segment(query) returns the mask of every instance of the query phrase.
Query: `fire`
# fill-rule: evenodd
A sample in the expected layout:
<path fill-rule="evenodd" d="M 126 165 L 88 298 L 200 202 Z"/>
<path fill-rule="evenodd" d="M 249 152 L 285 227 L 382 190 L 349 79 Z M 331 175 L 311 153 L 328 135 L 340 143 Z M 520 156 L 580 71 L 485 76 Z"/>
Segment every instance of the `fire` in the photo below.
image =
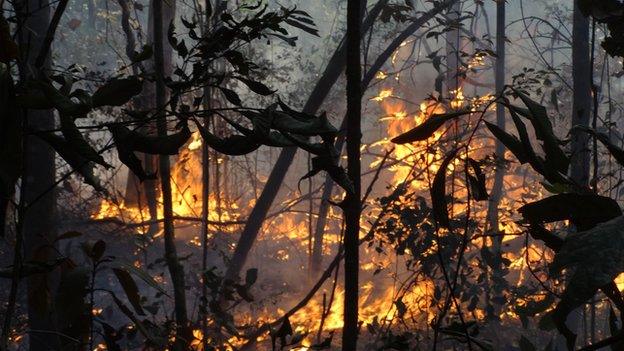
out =
<path fill-rule="evenodd" d="M 201 175 L 202 165 L 200 148 L 202 144 L 201 136 L 196 131 L 187 146 L 181 150 L 176 162 L 171 171 L 171 181 L 173 209 L 174 216 L 198 218 L 201 216 L 201 198 L 202 188 Z M 127 205 L 123 200 L 116 202 L 110 199 L 106 199 L 100 202 L 99 210 L 92 214 L 90 218 L 99 220 L 111 218 L 119 219 L 126 223 L 143 223 L 150 220 L 149 210 L 145 204 L 139 205 Z M 220 211 L 214 211 L 217 207 L 217 195 L 211 191 L 209 198 L 209 210 L 208 221 L 236 221 L 240 216 L 239 209 L 236 203 L 221 204 Z M 163 218 L 162 195 L 159 195 L 157 213 L 159 219 Z M 144 234 L 147 230 L 147 226 L 138 229 L 139 233 Z"/>
<path fill-rule="evenodd" d="M 421 322 L 413 327 L 422 327 L 431 322 L 435 316 L 435 312 L 430 307 L 435 287 L 431 281 L 422 282 L 414 287 L 407 291 L 397 291 L 391 288 L 382 288 L 371 281 L 367 281 L 359 288 L 360 298 L 359 319 L 364 325 L 385 324 L 391 323 L 401 312 L 408 320 Z M 291 317 L 291 323 L 304 330 L 314 331 L 318 330 L 323 310 L 328 308 L 318 300 L 313 300 Z M 333 303 L 330 308 L 324 321 L 323 328 L 324 332 L 339 331 L 343 328 L 344 290 L 341 286 L 337 286 Z M 308 347 L 314 343 L 311 335 L 303 341 L 302 345 Z M 331 291 L 325 290 L 324 294 L 329 298 Z M 401 306 L 406 306 L 407 310 L 403 311 Z M 285 311 L 278 310 L 279 314 Z"/>
<path fill-rule="evenodd" d="M 462 87 L 459 87 L 458 89 L 450 91 L 451 100 L 449 104 L 452 109 L 457 110 L 463 108 L 466 102 L 466 98 L 464 96 Z"/>
<path fill-rule="evenodd" d="M 443 105 L 436 101 L 430 100 L 426 100 L 420 103 L 418 112 L 411 116 L 408 114 L 406 104 L 401 100 L 396 100 L 390 101 L 383 99 L 373 99 L 380 102 L 385 115 L 378 120 L 388 123 L 386 127 L 388 136 L 373 145 L 381 145 L 388 149 L 394 146 L 393 156 L 398 163 L 389 168 L 394 174 L 392 181 L 395 184 L 402 182 L 408 174 L 414 164 L 419 164 L 430 165 L 430 171 L 434 173 L 438 168 L 434 165 L 437 161 L 441 160 L 442 156 L 440 152 L 418 152 L 427 148 L 428 143 L 427 141 L 410 144 L 394 145 L 390 142 L 391 138 L 399 135 L 409 130 L 422 123 L 434 114 L 441 114 L 446 111 Z M 431 139 L 432 142 L 438 139 L 443 135 L 443 129 L 435 132 Z M 428 184 L 418 182 L 411 185 L 421 189 L 426 189 Z M 373 162 L 370 167 L 374 168 L 378 166 L 378 162 Z M 378 97 L 383 95 L 384 91 L 393 91 L 391 90 L 382 90 Z"/>
<path fill-rule="evenodd" d="M 370 99 L 379 102 L 383 101 L 384 99 L 392 96 L 392 89 L 384 89 L 380 91 L 378 95 Z"/>

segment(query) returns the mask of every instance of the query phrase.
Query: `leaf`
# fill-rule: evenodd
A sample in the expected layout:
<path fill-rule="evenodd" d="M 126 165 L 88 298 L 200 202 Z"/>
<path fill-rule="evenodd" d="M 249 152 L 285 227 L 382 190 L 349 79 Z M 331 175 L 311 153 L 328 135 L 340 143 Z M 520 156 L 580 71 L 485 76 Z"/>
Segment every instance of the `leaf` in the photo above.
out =
<path fill-rule="evenodd" d="M 136 151 L 154 155 L 175 155 L 191 136 L 191 131 L 185 123 L 179 132 L 165 136 L 147 136 L 143 135 L 138 132 L 121 125 L 109 125 L 108 128 L 113 135 L 113 139 L 117 148 L 117 153 L 119 160 L 125 164 L 142 181 L 148 179 L 155 179 L 155 175 L 146 173 L 140 160 L 134 153 Z"/>
<path fill-rule="evenodd" d="M 174 20 L 173 18 L 169 24 L 167 34 L 168 41 L 172 48 L 177 46 L 177 39 L 175 36 L 175 29 Z"/>
<path fill-rule="evenodd" d="M 164 155 L 175 155 L 191 136 L 190 130 L 185 123 L 179 132 L 169 135 L 160 137 L 156 136 L 146 136 L 141 134 L 135 130 L 131 130 L 124 126 L 115 124 L 116 125 L 109 125 L 109 129 L 113 135 L 113 139 L 116 145 L 119 159 L 123 163 L 142 181 L 149 179 L 156 179 L 155 174 L 147 174 L 144 169 L 141 162 L 134 152 L 136 151 L 149 154 Z"/>
<path fill-rule="evenodd" d="M 271 335 L 272 343 L 274 351 L 275 349 L 275 342 L 277 338 L 279 338 L 282 346 L 286 346 L 286 337 L 293 334 L 293 330 L 290 322 L 287 316 L 283 321 L 279 328 L 273 333 Z"/>
<path fill-rule="evenodd" d="M 53 107 L 57 109 L 62 114 L 70 116 L 75 116 L 84 114 L 90 111 L 90 107 L 75 103 L 67 96 L 63 94 L 58 90 L 48 81 L 36 80 L 27 82 L 27 87 L 30 89 L 39 90 L 35 94 L 40 96 L 39 94 L 43 95 L 48 102 L 52 103 Z M 30 101 L 26 101 L 27 105 L 31 102 Z"/>
<path fill-rule="evenodd" d="M 294 110 L 286 104 L 278 97 L 278 104 L 284 113 L 300 121 L 308 121 L 317 118 L 316 116 L 302 112 Z"/>
<path fill-rule="evenodd" d="M 526 154 L 529 162 L 536 159 L 537 157 L 532 147 L 530 139 L 527 131 L 526 126 L 519 116 L 513 109 L 509 109 L 512 120 L 518 132 L 519 137 L 525 153 Z"/>
<path fill-rule="evenodd" d="M 180 56 L 182 56 L 184 59 L 188 54 L 189 53 L 184 40 L 183 40 L 177 45 L 176 50 Z"/>
<path fill-rule="evenodd" d="M 135 50 L 131 59 L 133 63 L 135 63 L 143 61 L 151 58 L 153 54 L 153 49 L 151 45 L 145 44 L 147 45 L 143 45 L 141 52 L 136 52 Z"/>
<path fill-rule="evenodd" d="M 90 258 L 95 262 L 99 261 L 102 257 L 106 249 L 106 244 L 103 240 L 99 240 L 95 241 L 92 240 L 82 243 L 82 247 L 86 255 Z"/>
<path fill-rule="evenodd" d="M 124 126 L 120 125 L 110 125 L 109 129 L 113 135 L 116 145 L 124 144 L 124 146 L 134 151 L 155 155 L 175 155 L 179 153 L 179 149 L 188 141 L 192 133 L 185 122 L 180 131 L 166 136 L 147 136 L 142 134 L 135 130 L 131 130 Z"/>
<path fill-rule="evenodd" d="M 229 102 L 235 105 L 240 106 L 241 104 L 241 100 L 237 93 L 230 89 L 222 87 L 219 87 L 219 88 Z"/>
<path fill-rule="evenodd" d="M 97 191 L 106 192 L 100 183 L 99 179 L 94 174 L 94 167 L 92 162 L 86 159 L 75 151 L 71 145 L 63 138 L 52 133 L 37 132 L 34 134 L 49 144 L 72 168 L 75 171 L 82 175 L 86 183 L 94 187 Z"/>
<path fill-rule="evenodd" d="M 242 82 L 251 90 L 257 94 L 265 96 L 270 95 L 276 92 L 276 90 L 272 90 L 262 83 L 252 80 L 241 77 L 237 77 L 235 78 L 239 80 Z"/>
<path fill-rule="evenodd" d="M 457 150 L 454 150 L 447 155 L 441 164 L 434 178 L 431 189 L 432 210 L 434 219 L 439 227 L 449 229 L 450 227 L 449 215 L 447 206 L 446 195 L 446 174 L 448 166 L 455 157 Z"/>
<path fill-rule="evenodd" d="M 518 210 L 526 220 L 532 223 L 548 223 L 556 221 L 570 220 L 578 230 L 587 230 L 597 225 L 622 215 L 622 212 L 617 202 L 611 198 L 592 194 L 585 194 L 566 193 L 556 195 L 534 202 L 524 205 Z"/>
<path fill-rule="evenodd" d="M 123 144 L 118 144 L 116 148 L 119 160 L 129 168 L 139 179 L 142 182 L 149 179 L 155 179 L 157 178 L 155 173 L 147 173 L 144 168 L 140 160 L 136 155 L 133 150 L 127 147 Z"/>
<path fill-rule="evenodd" d="M 573 232 L 567 235 L 561 248 L 555 255 L 554 259 L 550 266 L 550 274 L 556 274 L 565 269 L 569 269 L 573 272 L 567 279 L 567 284 L 559 302 L 555 309 L 553 318 L 561 332 L 566 332 L 565 320 L 568 314 L 594 296 L 598 289 L 612 282 L 620 273 L 624 272 L 624 216 L 619 216 L 607 222 L 601 223 L 591 229 L 585 231 Z M 569 344 L 573 339 L 574 335 L 567 330 Z"/>
<path fill-rule="evenodd" d="M 129 301 L 139 315 L 145 315 L 145 314 L 141 306 L 141 299 L 138 288 L 135 281 L 129 273 L 125 270 L 117 268 L 113 268 L 112 270 L 120 283 Z"/>
<path fill-rule="evenodd" d="M 247 302 L 253 302 L 254 298 L 253 297 L 249 291 L 249 287 L 245 285 L 238 284 L 234 284 L 234 287 L 241 298 Z"/>
<path fill-rule="evenodd" d="M 123 314 L 130 319 L 144 337 L 152 344 L 159 349 L 164 349 L 166 344 L 166 340 L 161 337 L 158 337 L 152 334 L 151 332 L 145 325 L 114 293 L 109 291 L 109 293 L 113 299 L 113 300 Z"/>
<path fill-rule="evenodd" d="M 86 159 L 99 164 L 107 168 L 111 168 L 112 166 L 106 162 L 102 156 L 95 150 L 91 146 L 84 138 L 78 129 L 72 117 L 62 114 L 60 115 L 61 127 L 61 131 L 67 143 L 71 145 L 75 152 L 76 152 Z"/>
<path fill-rule="evenodd" d="M 252 286 L 257 280 L 258 273 L 258 269 L 256 268 L 251 268 L 247 270 L 245 280 L 245 285 L 248 287 Z"/>
<path fill-rule="evenodd" d="M 292 26 L 296 27 L 314 36 L 319 36 L 318 34 L 318 30 L 314 28 L 308 26 L 298 21 L 293 20 L 289 19 L 285 19 L 284 21 Z"/>
<path fill-rule="evenodd" d="M 582 126 L 577 125 L 572 128 L 571 131 L 579 130 L 590 134 L 596 137 L 607 149 L 613 157 L 620 165 L 624 167 L 624 150 L 612 142 L 608 134 L 596 131 L 588 127 Z"/>
<path fill-rule="evenodd" d="M 142 81 L 136 77 L 131 77 L 127 78 L 110 80 L 102 86 L 98 88 L 92 97 L 92 104 L 94 108 L 104 106 L 120 106 L 128 102 L 133 97 L 141 93 L 142 89 Z"/>
<path fill-rule="evenodd" d="M 338 165 L 336 159 L 328 155 L 322 155 L 311 158 L 312 169 L 300 179 L 300 182 L 315 175 L 321 171 L 326 171 L 329 176 L 342 188 L 349 193 L 353 194 L 355 190 L 352 182 L 349 178 L 344 168 Z"/>
<path fill-rule="evenodd" d="M 4 16 L 0 16 L 0 62 L 7 64 L 12 60 L 18 59 L 19 51 L 17 44 L 13 40 L 13 38 L 11 34 L 10 27 Z"/>
<path fill-rule="evenodd" d="M 486 121 L 484 121 L 487 127 L 494 136 L 508 149 L 513 153 L 521 164 L 527 163 L 529 161 L 529 157 L 526 153 L 524 146 L 516 137 L 512 135 L 507 133 L 497 126 L 496 125 Z"/>
<path fill-rule="evenodd" d="M 316 118 L 306 121 L 302 121 L 294 117 L 283 112 L 272 110 L 268 110 L 271 121 L 271 126 L 276 129 L 284 133 L 291 133 L 306 136 L 314 136 L 321 135 L 334 136 L 338 131 L 329 122 L 325 113 L 323 113 Z"/>
<path fill-rule="evenodd" d="M 224 138 L 220 138 L 211 133 L 208 129 L 200 125 L 199 122 L 196 122 L 198 130 L 199 130 L 203 140 L 208 146 L 221 153 L 234 156 L 244 155 L 257 150 L 261 145 L 252 139 L 254 138 L 240 135 L 234 135 Z"/>
<path fill-rule="evenodd" d="M 162 295 L 169 296 L 165 290 L 159 285 L 150 274 L 143 270 L 137 267 L 130 263 L 118 259 L 113 261 L 112 265 L 117 268 L 129 272 L 149 285 L 160 292 Z"/>
<path fill-rule="evenodd" d="M 399 298 L 398 300 L 394 301 L 394 303 L 397 309 L 397 313 L 399 318 L 402 319 L 405 314 L 407 311 L 407 307 L 403 301 Z"/>
<path fill-rule="evenodd" d="M 561 142 L 554 134 L 552 125 L 549 119 L 546 108 L 531 99 L 520 91 L 514 90 L 514 91 L 528 108 L 528 114 L 523 110 L 508 104 L 510 110 L 515 110 L 526 116 L 531 122 L 534 128 L 537 139 L 543 141 L 543 148 L 546 155 L 546 163 L 557 171 L 566 174 L 569 166 L 569 159 L 560 146 Z"/>
<path fill-rule="evenodd" d="M 486 187 L 486 178 L 482 171 L 480 166 L 478 162 L 472 158 L 468 158 L 467 161 L 470 169 L 472 169 L 474 176 L 468 173 L 467 174 L 468 181 L 471 189 L 471 194 L 476 201 L 483 201 L 489 198 Z"/>
<path fill-rule="evenodd" d="M 428 140 L 444 123 L 448 121 L 464 115 L 472 113 L 471 111 L 458 111 L 456 112 L 441 114 L 434 114 L 424 122 L 418 126 L 390 140 L 396 144 L 403 144 L 418 141 Z"/>

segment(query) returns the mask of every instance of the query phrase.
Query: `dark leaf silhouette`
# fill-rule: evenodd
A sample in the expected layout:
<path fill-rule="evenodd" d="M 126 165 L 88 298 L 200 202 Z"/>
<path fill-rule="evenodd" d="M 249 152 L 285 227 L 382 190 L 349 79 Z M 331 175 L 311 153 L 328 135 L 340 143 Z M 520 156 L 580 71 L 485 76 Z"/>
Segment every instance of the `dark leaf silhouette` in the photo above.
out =
<path fill-rule="evenodd" d="M 263 83 L 242 77 L 235 77 L 242 82 L 251 90 L 257 94 L 265 96 L 275 93 L 275 90 L 272 90 L 265 85 Z"/>
<path fill-rule="evenodd" d="M 452 150 L 445 158 L 441 164 L 434 178 L 431 189 L 431 196 L 433 215 L 435 220 L 439 227 L 444 228 L 450 228 L 450 223 L 446 197 L 446 174 L 448 166 L 454 159 L 457 152 L 457 150 Z"/>
<path fill-rule="evenodd" d="M 125 270 L 118 268 L 113 268 L 112 270 L 120 283 L 129 301 L 135 310 L 137 314 L 141 315 L 145 315 L 141 305 L 141 299 L 138 288 L 135 282 L 130 273 Z"/>
<path fill-rule="evenodd" d="M 128 102 L 133 97 L 139 94 L 142 89 L 142 81 L 136 77 L 129 77 L 131 78 L 115 79 L 110 81 L 98 88 L 92 97 L 92 103 L 93 107 L 110 106 L 120 106 Z"/>
<path fill-rule="evenodd" d="M 532 223 L 547 223 L 556 221 L 569 220 L 573 223 L 578 230 L 587 230 L 593 227 L 599 223 L 605 222 L 623 214 L 617 202 L 611 198 L 592 194 L 582 194 L 568 193 L 555 195 L 523 206 L 518 210 L 523 216 L 527 220 Z"/>
<path fill-rule="evenodd" d="M 281 347 L 286 345 L 286 337 L 292 335 L 293 335 L 293 330 L 290 322 L 288 318 L 285 318 L 279 328 L 274 332 L 271 335 L 273 350 L 275 350 L 276 343 L 276 339 L 280 340 Z"/>
<path fill-rule="evenodd" d="M 10 27 L 4 16 L 0 16 L 0 62 L 7 64 L 11 61 L 18 58 L 19 50 L 17 44 L 13 40 L 11 33 Z"/>
<path fill-rule="evenodd" d="M 489 198 L 486 187 L 486 178 L 482 171 L 480 166 L 478 162 L 471 158 L 466 159 L 468 163 L 468 167 L 472 172 L 474 174 L 466 173 L 471 191 L 471 194 L 476 201 L 483 201 Z"/>
<path fill-rule="evenodd" d="M 86 183 L 92 186 L 97 190 L 105 193 L 106 191 L 101 185 L 99 180 L 94 173 L 94 166 L 92 162 L 85 158 L 76 151 L 71 144 L 61 137 L 51 133 L 37 132 L 36 135 L 48 143 L 72 168 L 75 171 L 82 175 Z"/>
<path fill-rule="evenodd" d="M 338 165 L 336 160 L 332 157 L 328 155 L 323 155 L 312 158 L 312 169 L 300 179 L 300 181 L 306 179 L 315 175 L 321 171 L 326 171 L 335 182 L 346 191 L 350 193 L 354 192 L 353 182 L 349 178 L 346 172 L 342 167 Z"/>
<path fill-rule="evenodd" d="M 156 155 L 174 155 L 178 154 L 180 148 L 187 142 L 192 133 L 185 122 L 182 127 L 178 132 L 165 136 L 150 136 L 144 135 L 135 130 L 131 130 L 124 126 L 120 125 L 115 125 L 109 126 L 109 130 L 112 132 L 116 145 L 122 144 L 126 147 L 139 152 Z"/>
<path fill-rule="evenodd" d="M 460 111 L 444 114 L 434 114 L 424 122 L 418 126 L 390 140 L 397 144 L 403 144 L 412 142 L 425 140 L 431 137 L 445 122 L 464 115 L 470 114 L 472 111 Z"/>
<path fill-rule="evenodd" d="M 611 141 L 610 137 L 606 133 L 594 131 L 593 129 L 587 127 L 581 126 L 574 126 L 571 130 L 580 130 L 584 132 L 588 133 L 596 137 L 607 149 L 616 161 L 622 166 L 624 166 L 624 150 Z"/>
<path fill-rule="evenodd" d="M 241 100 L 237 93 L 232 90 L 227 88 L 219 87 L 219 88 L 229 102 L 235 105 L 240 106 L 241 104 Z"/>
<path fill-rule="evenodd" d="M 256 268 L 251 268 L 247 270 L 245 278 L 245 283 L 247 287 L 251 286 L 256 282 L 258 274 L 258 269 Z"/>
<path fill-rule="evenodd" d="M 151 58 L 153 54 L 153 49 L 151 45 L 144 45 L 141 50 L 142 51 L 138 52 L 135 51 L 133 56 L 132 58 L 132 62 L 137 63 L 135 62 L 140 62 Z"/>
<path fill-rule="evenodd" d="M 256 150 L 260 147 L 260 144 L 253 140 L 253 138 L 241 135 L 233 135 L 223 138 L 217 137 L 204 127 L 197 123 L 197 126 L 204 142 L 216 151 L 227 155 L 238 156 L 247 154 Z"/>
<path fill-rule="evenodd" d="M 528 111 L 509 105 L 511 110 L 515 110 L 529 119 L 534 127 L 537 139 L 543 141 L 543 148 L 546 155 L 546 161 L 549 166 L 561 173 L 566 173 L 569 165 L 569 159 L 565 154 L 560 146 L 561 142 L 554 134 L 552 124 L 549 119 L 546 108 L 534 101 L 518 90 L 514 91 L 528 108 Z"/>
<path fill-rule="evenodd" d="M 325 113 L 323 113 L 315 119 L 304 121 L 280 111 L 269 111 L 272 127 L 284 133 L 291 133 L 305 136 L 328 135 L 335 135 L 338 131 L 329 122 Z"/>
<path fill-rule="evenodd" d="M 90 144 L 86 141 L 76 125 L 72 117 L 65 115 L 60 115 L 61 127 L 61 131 L 66 141 L 73 147 L 76 152 L 86 159 L 99 164 L 107 168 L 111 167 L 97 151 L 92 148 Z"/>
<path fill-rule="evenodd" d="M 486 126 L 495 137 L 508 149 L 515 155 L 519 162 L 523 164 L 529 162 L 530 159 L 525 150 L 525 147 L 518 138 L 506 132 L 494 124 L 485 121 Z"/>

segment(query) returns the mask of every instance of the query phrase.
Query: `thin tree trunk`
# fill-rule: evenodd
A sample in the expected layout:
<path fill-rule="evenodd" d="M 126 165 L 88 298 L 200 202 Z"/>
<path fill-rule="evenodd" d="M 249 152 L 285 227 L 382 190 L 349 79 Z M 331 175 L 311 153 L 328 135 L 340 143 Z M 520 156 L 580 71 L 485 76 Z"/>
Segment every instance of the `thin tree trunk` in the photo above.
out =
<path fill-rule="evenodd" d="M 573 19 L 572 71 L 573 79 L 573 103 L 572 126 L 578 125 L 589 126 L 591 110 L 591 74 L 589 44 L 589 19 L 582 14 L 578 6 L 578 0 L 575 0 Z M 572 179 L 580 185 L 585 186 L 589 184 L 590 166 L 590 159 L 589 138 L 588 134 L 576 130 L 572 131 L 571 152 L 571 166 L 570 175 Z"/>
<path fill-rule="evenodd" d="M 175 350 L 186 350 L 186 346 L 190 340 L 186 302 L 184 270 L 178 259 L 175 240 L 175 231 L 173 219 L 170 174 L 170 161 L 168 155 L 159 155 L 159 170 L 163 202 L 165 257 L 169 270 L 174 290 L 175 313 L 176 327 Z M 162 1 L 154 0 L 153 5 L 154 58 L 156 81 L 157 132 L 159 136 L 163 137 L 167 135 L 167 121 L 165 112 L 166 98 L 163 45 L 163 12 Z"/>
<path fill-rule="evenodd" d="M 580 125 L 589 127 L 591 110 L 591 74 L 589 46 L 589 19 L 582 14 L 578 6 L 579 0 L 574 0 L 573 22 L 572 65 L 573 95 L 572 126 Z M 573 181 L 582 186 L 587 186 L 589 183 L 590 171 L 590 159 L 589 138 L 588 134 L 572 130 L 570 175 Z M 566 322 L 571 331 L 576 334 L 579 328 L 581 320 L 581 314 L 578 308 L 568 315 Z"/>
<path fill-rule="evenodd" d="M 347 119 L 346 140 L 348 175 L 353 185 L 353 192 L 347 192 L 346 198 L 344 202 L 345 229 L 344 242 L 345 253 L 344 276 L 345 298 L 344 305 L 344 323 L 342 339 L 342 350 L 347 351 L 356 350 L 358 333 L 358 307 L 359 239 L 361 204 L 361 165 L 360 156 L 361 134 L 361 95 L 362 97 L 360 54 L 361 4 L 359 0 L 349 0 L 347 7 L 347 30 L 346 34 L 347 56 L 346 76 L 347 80 Z"/>
<path fill-rule="evenodd" d="M 455 28 L 457 27 L 461 9 L 461 2 L 455 2 L 447 12 L 447 18 L 453 28 L 446 33 L 446 62 L 447 66 L 446 77 L 447 89 L 446 94 L 449 94 L 449 98 L 453 98 L 455 95 L 450 92 L 456 92 L 459 87 L 459 67 L 460 33 L 459 28 Z"/>
<path fill-rule="evenodd" d="M 159 194 L 157 181 L 153 180 L 146 180 L 141 183 L 137 177 L 129 171 L 126 186 L 124 200 L 127 205 L 134 206 L 141 204 L 147 204 L 149 214 L 151 220 L 156 220 L 158 216 L 158 196 Z M 151 82 L 146 82 L 140 95 L 135 100 L 135 105 L 138 110 L 150 110 L 154 108 L 156 89 L 155 84 Z M 172 57 L 173 49 L 167 40 L 163 44 L 163 68 L 165 76 L 170 76 L 172 72 Z M 166 30 L 175 16 L 176 6 L 175 1 L 166 1 L 162 4 L 163 8 L 163 20 L 162 25 Z M 153 29 L 154 21 L 153 7 L 155 0 L 150 1 L 150 8 L 148 16 L 148 22 L 147 45 L 154 45 Z M 141 158 L 147 173 L 152 173 L 156 171 L 157 161 L 155 156 L 146 154 L 142 154 Z M 155 62 L 155 57 L 145 62 L 146 70 L 151 72 L 154 68 Z M 146 133 L 154 133 L 154 126 L 150 124 L 144 127 Z M 149 233 L 155 233 L 158 228 L 158 224 L 152 224 L 149 229 Z"/>
<path fill-rule="evenodd" d="M 488 205 L 487 216 L 487 221 L 488 225 L 487 232 L 493 234 L 498 234 L 499 222 L 499 209 L 500 201 L 502 196 L 503 182 L 505 174 L 505 165 L 504 161 L 505 147 L 497 138 L 495 141 L 495 156 L 496 154 L 494 181 Z M 505 23 L 506 25 L 505 1 L 498 1 L 496 7 L 496 52 L 495 77 L 495 89 L 497 94 L 500 94 L 504 88 L 505 82 Z M 493 297 L 500 297 L 502 293 L 502 286 L 499 282 L 502 280 L 501 253 L 502 236 L 492 236 L 492 253 L 496 259 L 497 266 L 493 268 L 493 278 L 491 283 Z M 506 122 L 505 117 L 505 106 L 499 102 L 496 106 L 496 120 L 498 127 L 504 130 Z M 492 302 L 493 309 L 488 312 L 490 318 L 498 319 L 500 308 L 500 304 Z"/>
<path fill-rule="evenodd" d="M 93 30 L 97 29 L 96 28 L 97 7 L 96 2 L 95 0 L 88 0 L 87 7 L 88 5 L 88 14 L 89 28 Z"/>
<path fill-rule="evenodd" d="M 367 71 L 362 80 L 362 88 L 364 91 L 387 60 L 404 41 L 424 24 L 440 12 L 458 0 L 447 1 L 437 7 L 427 12 L 417 19 L 397 36 L 377 58 Z M 328 201 L 332 195 L 334 184 L 330 177 L 326 176 L 321 197 L 321 203 L 319 207 L 318 216 L 314 237 L 314 243 L 311 268 L 313 273 L 320 273 L 322 262 L 322 252 L 324 232 L 330 205 Z M 344 143 L 344 137 L 340 134 L 336 141 L 335 146 L 336 150 L 341 154 Z M 346 116 L 341 123 L 340 130 L 344 130 L 346 126 Z M 362 29 L 366 32 L 367 26 L 365 21 Z"/>
<path fill-rule="evenodd" d="M 210 195 L 210 149 L 205 141 L 201 147 L 202 163 L 202 226 L 201 230 L 202 246 L 202 278 L 207 269 L 208 251 L 208 241 L 209 227 L 208 227 Z M 200 315 L 202 331 L 202 343 L 204 351 L 209 349 L 208 336 L 208 322 L 207 318 L 208 304 L 208 292 L 207 285 L 202 281 L 202 298 L 201 302 Z M 211 15 L 209 12 L 206 13 L 204 35 L 208 35 L 211 27 L 215 19 L 219 18 L 221 11 L 224 7 L 221 0 L 216 0 L 217 4 L 213 7 L 211 0 L 205 0 L 205 9 L 215 9 L 215 13 Z M 212 89 L 209 87 L 205 87 L 203 92 L 204 96 L 204 109 L 209 110 L 212 106 Z M 210 128 L 209 123 L 205 122 L 205 128 Z"/>
<path fill-rule="evenodd" d="M 25 151 L 25 167 L 28 171 L 28 175 L 23 175 L 22 180 L 25 184 L 22 201 L 30 205 L 24 214 L 23 222 L 24 254 L 24 261 L 47 261 L 51 254 L 50 250 L 41 248 L 47 244 L 53 242 L 55 236 L 54 221 L 56 202 L 56 193 L 49 190 L 54 186 L 56 172 L 54 151 L 48 144 L 37 138 L 29 138 Z M 23 81 L 38 74 L 39 68 L 50 68 L 49 52 L 43 63 L 43 67 L 36 67 L 36 61 L 44 42 L 50 21 L 50 9 L 48 1 L 32 0 L 23 0 L 14 4 L 19 18 L 23 21 L 19 27 L 18 38 L 22 56 L 19 62 L 20 79 Z M 32 276 L 27 279 L 27 290 L 29 328 L 33 330 L 55 331 L 54 311 L 50 302 L 58 280 L 53 273 L 48 275 Z M 28 126 L 35 129 L 50 130 L 55 128 L 54 114 L 52 110 L 27 110 L 26 117 Z M 44 351 L 59 345 L 58 338 L 52 333 L 35 333 L 30 335 L 29 350 L 34 351 Z M 34 203 L 29 204 L 44 192 L 48 192 Z"/>
<path fill-rule="evenodd" d="M 266 216 L 277 194 L 297 151 L 297 147 L 286 147 L 280 153 L 266 183 L 251 212 L 236 247 L 225 276 L 227 280 L 233 281 L 237 279 L 251 249 Z M 317 82 L 302 111 L 309 114 L 315 114 L 344 69 L 345 65 L 346 47 L 343 43 L 338 47 L 329 61 L 323 74 Z M 380 0 L 370 12 L 362 27 L 364 31 L 368 30 L 385 5 L 389 0 Z"/>

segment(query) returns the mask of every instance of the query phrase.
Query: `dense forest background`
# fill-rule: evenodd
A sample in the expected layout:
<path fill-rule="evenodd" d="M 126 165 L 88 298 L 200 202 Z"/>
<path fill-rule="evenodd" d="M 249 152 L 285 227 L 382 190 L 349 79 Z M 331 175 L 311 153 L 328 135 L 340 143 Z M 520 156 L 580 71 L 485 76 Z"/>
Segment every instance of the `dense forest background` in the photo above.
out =
<path fill-rule="evenodd" d="M 624 84 L 624 3 L 619 0 L 373 0 L 369 1 L 223 0 L 0 0 L 0 350 L 348 350 L 624 350 L 624 218 L 620 206 L 624 192 Z"/>

